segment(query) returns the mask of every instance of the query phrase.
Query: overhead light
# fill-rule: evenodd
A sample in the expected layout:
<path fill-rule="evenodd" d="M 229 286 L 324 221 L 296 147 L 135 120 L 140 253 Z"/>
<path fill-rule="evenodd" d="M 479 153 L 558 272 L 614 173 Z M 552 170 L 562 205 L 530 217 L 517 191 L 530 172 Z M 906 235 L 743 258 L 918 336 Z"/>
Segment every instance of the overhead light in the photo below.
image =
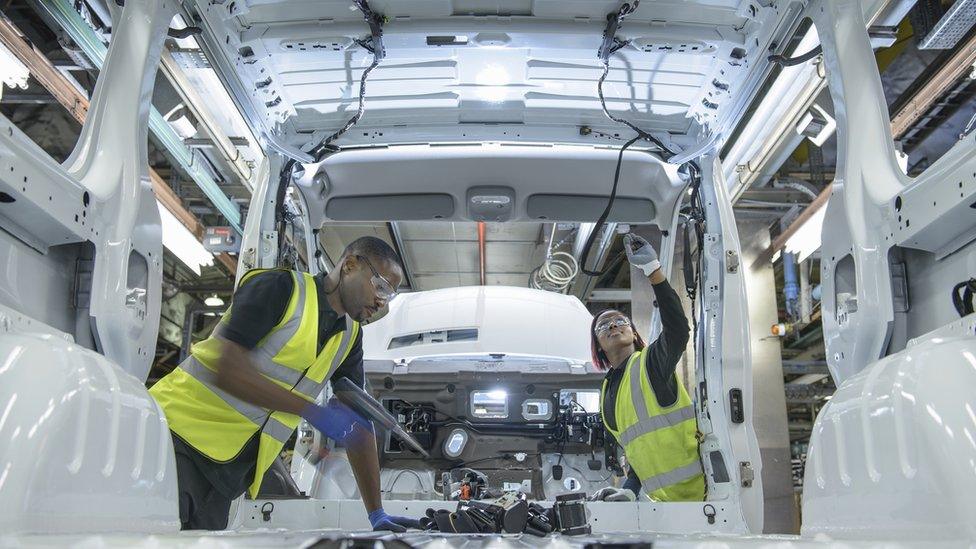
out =
<path fill-rule="evenodd" d="M 202 266 L 213 264 L 214 257 L 176 217 L 157 200 L 161 223 L 163 245 L 195 273 L 200 276 Z"/>
<path fill-rule="evenodd" d="M 205 299 L 204 304 L 209 307 L 218 307 L 223 306 L 225 302 L 217 295 L 212 296 Z"/>
<path fill-rule="evenodd" d="M 507 92 L 506 87 L 510 82 L 510 77 L 506 69 L 501 66 L 493 64 L 488 64 L 475 76 L 475 82 L 478 87 L 477 94 L 481 99 L 490 102 L 501 102 L 506 98 Z"/>
<path fill-rule="evenodd" d="M 773 153 L 783 137 L 789 134 L 799 139 L 795 132 L 795 121 L 807 113 L 807 108 L 813 101 L 824 85 L 824 79 L 815 63 L 809 62 L 798 65 L 783 68 L 759 103 L 722 160 L 725 179 L 730 187 L 730 194 L 734 200 L 760 176 L 768 163 L 775 159 Z M 815 25 L 811 25 L 794 50 L 799 54 L 815 48 L 820 42 Z M 779 121 L 771 125 L 770 120 Z"/>
<path fill-rule="evenodd" d="M 188 114 L 188 109 L 181 103 L 175 106 L 170 111 L 163 115 L 164 119 L 169 123 L 180 137 L 185 140 L 194 136 L 197 132 L 195 126 L 190 120 Z"/>
<path fill-rule="evenodd" d="M 444 444 L 444 454 L 451 458 L 457 458 L 461 455 L 468 440 L 468 433 L 463 429 L 457 428 L 450 433 Z"/>
<path fill-rule="evenodd" d="M 820 248 L 822 244 L 822 233 L 824 217 L 827 207 L 827 202 L 802 224 L 799 228 L 787 241 L 785 246 L 786 252 L 791 252 L 797 255 L 797 261 L 802 262 Z"/>
<path fill-rule="evenodd" d="M 0 81 L 10 87 L 15 88 L 26 89 L 28 84 L 29 72 L 28 68 L 14 55 L 4 46 L 0 43 Z M 0 86 L 0 93 L 2 93 L 2 86 Z"/>

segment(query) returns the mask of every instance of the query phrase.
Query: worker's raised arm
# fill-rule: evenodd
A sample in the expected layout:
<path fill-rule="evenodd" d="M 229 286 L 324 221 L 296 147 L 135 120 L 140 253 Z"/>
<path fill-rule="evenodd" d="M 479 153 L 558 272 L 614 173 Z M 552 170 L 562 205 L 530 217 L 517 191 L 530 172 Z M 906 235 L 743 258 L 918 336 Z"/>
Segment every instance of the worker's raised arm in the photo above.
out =
<path fill-rule="evenodd" d="M 666 279 L 655 251 L 649 243 L 639 236 L 628 234 L 625 238 L 624 248 L 631 263 L 637 267 L 648 277 L 654 290 L 662 326 L 662 331 L 658 338 L 648 346 L 645 352 L 645 364 L 653 386 L 657 387 L 663 384 L 671 385 L 671 380 L 682 355 L 688 343 L 690 331 L 689 324 L 679 297 Z"/>

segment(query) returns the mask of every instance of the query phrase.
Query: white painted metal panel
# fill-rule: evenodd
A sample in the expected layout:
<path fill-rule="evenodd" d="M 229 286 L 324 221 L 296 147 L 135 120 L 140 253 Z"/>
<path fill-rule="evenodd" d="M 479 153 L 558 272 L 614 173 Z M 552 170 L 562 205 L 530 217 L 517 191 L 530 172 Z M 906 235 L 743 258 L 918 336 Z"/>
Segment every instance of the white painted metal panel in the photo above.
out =
<path fill-rule="evenodd" d="M 976 483 L 976 338 L 972 334 L 973 318 L 955 328 L 968 336 L 935 335 L 914 340 L 905 351 L 882 359 L 847 379 L 820 413 L 813 430 L 804 483 L 804 535 L 822 533 L 837 537 L 870 539 L 892 534 L 902 539 L 976 539 L 976 520 L 971 510 Z"/>
<path fill-rule="evenodd" d="M 141 381 L 101 355 L 73 343 L 70 337 L 12 310 L 0 306 L 0 529 L 3 533 L 114 532 L 162 533 L 179 531 L 176 475 L 171 435 L 162 411 L 146 390 Z"/>
<path fill-rule="evenodd" d="M 388 360 L 433 355 L 496 352 L 565 358 L 582 363 L 590 361 L 589 326 L 592 317 L 577 298 L 528 288 L 486 286 L 454 288 L 400 295 L 391 303 L 389 314 L 364 330 L 364 350 L 366 360 Z M 391 339 L 402 335 L 454 328 L 479 328 L 478 341 L 436 343 L 389 349 Z"/>

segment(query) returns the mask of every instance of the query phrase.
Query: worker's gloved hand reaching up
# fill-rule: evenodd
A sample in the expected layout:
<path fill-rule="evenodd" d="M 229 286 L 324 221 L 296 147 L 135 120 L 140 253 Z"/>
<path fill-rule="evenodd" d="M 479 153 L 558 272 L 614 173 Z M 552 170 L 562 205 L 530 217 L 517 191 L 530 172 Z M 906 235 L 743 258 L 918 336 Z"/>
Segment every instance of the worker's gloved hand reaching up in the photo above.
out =
<path fill-rule="evenodd" d="M 632 490 L 624 488 L 606 487 L 592 494 L 588 499 L 590 501 L 623 502 L 632 502 L 636 500 L 636 495 Z"/>
<path fill-rule="evenodd" d="M 630 263 L 642 271 L 646 276 L 650 276 L 654 271 L 658 270 L 661 266 L 657 253 L 647 240 L 634 234 L 629 233 L 624 236 L 624 249 Z"/>
<path fill-rule="evenodd" d="M 392 516 L 386 513 L 382 507 L 369 513 L 368 517 L 374 531 L 390 531 L 396 533 L 400 533 L 405 532 L 407 528 L 420 529 L 420 520 L 397 516 Z"/>
<path fill-rule="evenodd" d="M 325 436 L 340 442 L 345 442 L 352 433 L 356 425 L 359 425 L 367 430 L 371 430 L 371 424 L 333 397 L 324 407 L 311 402 L 303 411 L 301 416 L 308 421 L 311 425 Z"/>

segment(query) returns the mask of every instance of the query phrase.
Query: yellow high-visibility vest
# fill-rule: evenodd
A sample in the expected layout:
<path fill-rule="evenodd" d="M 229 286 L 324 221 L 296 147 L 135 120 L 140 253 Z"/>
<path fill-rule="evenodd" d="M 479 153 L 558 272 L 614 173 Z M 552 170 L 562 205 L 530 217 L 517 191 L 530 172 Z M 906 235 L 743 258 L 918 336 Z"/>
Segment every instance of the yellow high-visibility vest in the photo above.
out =
<path fill-rule="evenodd" d="M 700 460 L 695 409 L 683 384 L 677 379 L 678 397 L 675 403 L 667 407 L 660 405 L 643 367 L 646 349 L 632 354 L 627 363 L 613 404 L 617 428 L 613 428 L 604 420 L 605 427 L 624 449 L 628 462 L 640 479 L 645 493 L 656 501 L 703 501 L 705 494 L 705 481 Z M 602 410 L 609 382 L 605 379 L 601 391 L 600 409 Z"/>
<path fill-rule="evenodd" d="M 216 462 L 227 462 L 236 457 L 256 432 L 261 431 L 255 476 L 248 490 L 251 497 L 256 498 L 263 476 L 301 421 L 299 416 L 266 409 L 246 402 L 223 391 L 216 384 L 216 364 L 220 354 L 221 343 L 219 336 L 230 318 L 228 310 L 209 338 L 194 345 L 189 356 L 177 368 L 154 385 L 149 391 L 163 409 L 171 430 L 197 450 Z M 282 319 L 252 350 L 251 357 L 259 372 L 274 383 L 307 400 L 314 401 L 324 388 L 334 371 L 348 355 L 360 328 L 359 324 L 346 315 L 346 329 L 332 336 L 318 353 L 318 296 L 314 279 L 311 274 L 291 271 L 294 282 L 293 291 Z M 242 276 L 242 285 L 267 269 L 255 269 Z"/>

